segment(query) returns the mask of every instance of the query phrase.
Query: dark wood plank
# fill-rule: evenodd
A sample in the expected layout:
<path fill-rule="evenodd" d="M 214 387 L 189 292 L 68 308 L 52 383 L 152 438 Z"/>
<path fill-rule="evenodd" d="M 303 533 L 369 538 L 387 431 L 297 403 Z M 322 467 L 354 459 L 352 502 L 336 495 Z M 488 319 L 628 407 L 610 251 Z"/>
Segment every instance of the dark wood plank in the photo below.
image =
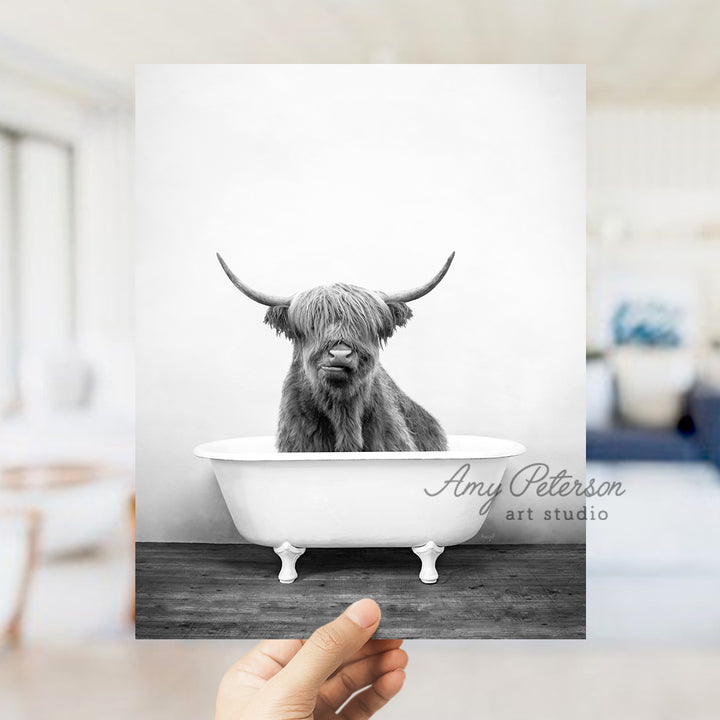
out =
<path fill-rule="evenodd" d="M 439 579 L 436 585 L 425 585 L 418 580 L 420 562 L 410 549 L 310 549 L 297 561 L 298 579 L 288 586 L 278 582 L 279 559 L 270 548 L 237 544 L 138 543 L 136 547 L 136 637 L 143 639 L 168 638 L 272 638 L 305 637 L 359 597 L 372 596 L 382 607 L 383 620 L 376 636 L 398 638 L 585 638 L 585 545 L 464 545 L 447 548 L 437 562 Z"/>

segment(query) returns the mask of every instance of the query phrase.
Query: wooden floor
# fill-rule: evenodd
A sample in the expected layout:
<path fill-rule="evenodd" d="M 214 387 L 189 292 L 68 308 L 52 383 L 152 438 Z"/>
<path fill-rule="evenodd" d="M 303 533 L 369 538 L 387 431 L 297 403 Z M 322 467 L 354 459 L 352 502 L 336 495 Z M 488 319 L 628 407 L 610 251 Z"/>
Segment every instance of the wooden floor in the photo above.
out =
<path fill-rule="evenodd" d="M 370 595 L 381 605 L 383 617 L 377 636 L 396 638 L 585 638 L 585 545 L 464 545 L 447 548 L 437 562 L 439 579 L 436 585 L 425 585 L 417 579 L 421 561 L 408 549 L 309 549 L 297 562 L 298 580 L 287 586 L 277 581 L 280 561 L 271 549 L 252 545 L 226 544 L 138 543 L 136 549 L 136 638 L 272 638 L 305 637 L 357 599 Z"/>

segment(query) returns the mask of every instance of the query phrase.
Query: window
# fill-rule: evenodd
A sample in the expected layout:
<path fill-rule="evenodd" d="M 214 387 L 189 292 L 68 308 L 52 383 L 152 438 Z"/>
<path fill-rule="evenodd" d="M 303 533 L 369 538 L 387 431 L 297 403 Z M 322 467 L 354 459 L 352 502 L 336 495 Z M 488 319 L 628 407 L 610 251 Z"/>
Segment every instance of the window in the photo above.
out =
<path fill-rule="evenodd" d="M 74 341 L 76 321 L 73 198 L 74 155 L 72 147 L 65 143 L 0 127 L 0 416 L 17 407 L 19 375 L 23 363 L 51 349 Z"/>

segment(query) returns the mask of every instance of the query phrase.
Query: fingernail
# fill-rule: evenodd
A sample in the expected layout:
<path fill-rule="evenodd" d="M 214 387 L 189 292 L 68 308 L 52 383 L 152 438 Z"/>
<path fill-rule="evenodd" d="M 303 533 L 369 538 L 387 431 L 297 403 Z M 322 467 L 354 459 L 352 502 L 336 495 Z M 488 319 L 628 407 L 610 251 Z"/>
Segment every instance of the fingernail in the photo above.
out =
<path fill-rule="evenodd" d="M 372 599 L 366 598 L 353 603 L 346 609 L 345 614 L 355 623 L 361 627 L 366 629 L 378 622 L 380 615 L 380 611 L 378 606 Z"/>

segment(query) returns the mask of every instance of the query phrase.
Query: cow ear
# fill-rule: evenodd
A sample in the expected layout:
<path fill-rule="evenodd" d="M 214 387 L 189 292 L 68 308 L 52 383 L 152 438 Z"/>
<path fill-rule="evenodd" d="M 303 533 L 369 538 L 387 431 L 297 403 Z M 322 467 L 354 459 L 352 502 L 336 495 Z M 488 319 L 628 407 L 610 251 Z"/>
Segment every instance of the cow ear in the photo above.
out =
<path fill-rule="evenodd" d="M 270 306 L 265 315 L 264 322 L 274 329 L 275 329 L 278 335 L 282 334 L 291 340 L 294 337 L 290 327 L 288 315 L 289 306 Z"/>
<path fill-rule="evenodd" d="M 392 301 L 387 303 L 388 306 L 392 314 L 392 324 L 386 336 L 387 339 L 393 334 L 396 328 L 404 326 L 412 316 L 413 312 L 407 304 L 403 302 Z"/>

